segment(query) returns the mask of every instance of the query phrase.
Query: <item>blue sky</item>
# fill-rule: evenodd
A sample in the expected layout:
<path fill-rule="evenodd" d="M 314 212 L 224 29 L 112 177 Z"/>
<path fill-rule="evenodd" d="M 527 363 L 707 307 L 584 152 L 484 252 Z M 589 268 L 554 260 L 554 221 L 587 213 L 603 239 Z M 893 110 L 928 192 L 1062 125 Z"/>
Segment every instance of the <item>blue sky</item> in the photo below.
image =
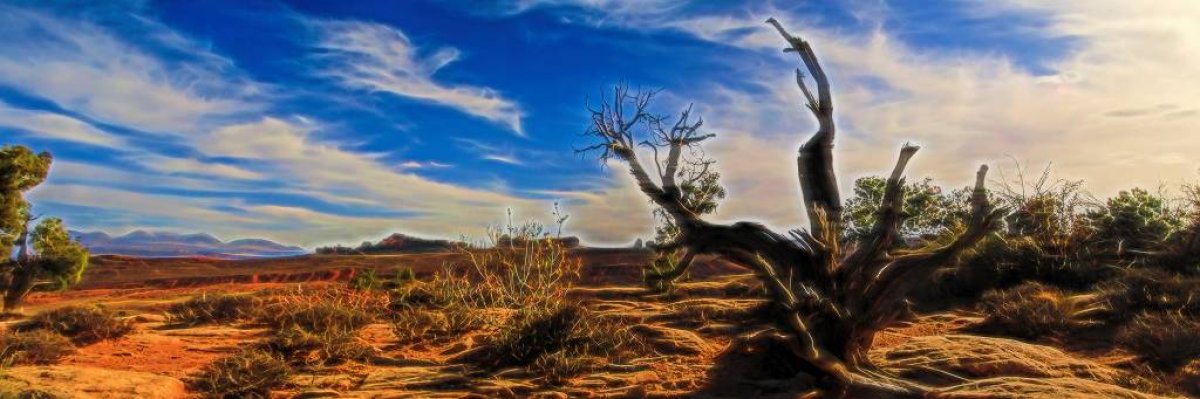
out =
<path fill-rule="evenodd" d="M 978 162 L 1012 165 L 1012 157 L 1038 169 L 1052 160 L 1059 175 L 1087 180 L 1097 194 L 1137 185 L 1175 184 L 1195 177 L 1200 86 L 1190 72 L 1200 70 L 1198 3 L 1180 0 L 1140 7 L 1117 1 L 966 1 L 722 2 L 671 0 L 521 0 L 495 1 L 406 1 L 0 2 L 0 138 L 55 153 L 57 162 L 50 181 L 31 195 L 39 212 L 63 216 L 73 228 L 121 233 L 135 229 L 211 232 L 226 239 L 254 235 L 307 246 L 375 238 L 394 231 L 444 237 L 478 234 L 512 207 L 519 218 L 545 218 L 556 200 L 573 216 L 567 230 L 598 244 L 624 243 L 650 234 L 649 209 L 618 164 L 603 169 L 595 160 L 574 154 L 587 120 L 584 103 L 617 82 L 663 90 L 656 107 L 668 114 L 693 103 L 719 138 L 707 150 L 718 160 L 731 194 L 717 219 L 755 219 L 781 228 L 798 224 L 800 215 L 789 159 L 812 126 L 790 76 L 798 61 L 779 51 L 783 42 L 761 21 L 772 15 L 812 41 L 833 75 L 841 127 L 839 164 L 846 181 L 885 169 L 898 145 L 911 139 L 927 147 L 913 171 L 952 186 L 963 184 Z"/>

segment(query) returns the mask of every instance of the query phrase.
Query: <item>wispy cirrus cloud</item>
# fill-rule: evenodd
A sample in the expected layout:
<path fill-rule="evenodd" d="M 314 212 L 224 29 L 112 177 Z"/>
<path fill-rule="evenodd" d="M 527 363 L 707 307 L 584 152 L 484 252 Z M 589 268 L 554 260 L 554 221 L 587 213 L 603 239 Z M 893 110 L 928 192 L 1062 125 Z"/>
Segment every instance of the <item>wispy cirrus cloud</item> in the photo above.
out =
<path fill-rule="evenodd" d="M 442 83 L 435 80 L 435 73 L 457 60 L 461 55 L 460 51 L 451 47 L 443 47 L 426 56 L 400 29 L 381 24 L 356 21 L 313 21 L 319 37 L 315 47 L 321 51 L 320 58 L 329 63 L 317 71 L 319 75 L 332 78 L 346 87 L 376 92 L 382 92 L 449 107 L 486 120 L 503 125 L 519 136 L 525 135 L 522 125 L 522 111 L 519 105 L 491 88 Z"/>
<path fill-rule="evenodd" d="M 176 133 L 198 126 L 200 122 L 252 109 L 248 98 L 261 93 L 262 87 L 226 73 L 227 61 L 200 49 L 179 47 L 186 43 L 177 37 L 151 31 L 147 37 L 174 38 L 168 42 L 155 44 L 196 56 L 167 61 L 153 55 L 145 48 L 121 39 L 105 28 L 83 19 L 65 20 L 45 13 L 8 6 L 0 6 L 0 36 L 9 38 L 0 42 L 0 83 L 49 100 L 64 108 L 102 121 L 152 133 Z M 150 29 L 162 29 L 161 25 L 143 25 Z"/>
<path fill-rule="evenodd" d="M 35 136 L 85 144 L 113 149 L 123 148 L 126 144 L 124 139 L 94 126 L 86 122 L 72 117 L 51 112 L 30 109 L 14 108 L 0 100 L 0 127 L 18 129 Z"/>
<path fill-rule="evenodd" d="M 1053 163 L 1057 175 L 1087 180 L 1088 188 L 1102 196 L 1133 186 L 1151 187 L 1194 180 L 1198 164 L 1184 154 L 1200 152 L 1200 141 L 1192 138 L 1200 126 L 1200 81 L 1191 76 L 1200 66 L 1200 58 L 1190 48 L 1200 41 L 1200 4 L 1189 1 L 1165 1 L 1152 4 L 1015 0 L 976 6 L 957 4 L 957 11 L 978 19 L 1001 18 L 1018 27 L 1011 33 L 1047 41 L 1069 37 L 1073 44 L 1059 54 L 1033 62 L 1031 54 L 923 47 L 905 40 L 901 29 L 887 23 L 893 9 L 874 7 L 864 14 L 880 20 L 860 31 L 822 24 L 807 15 L 767 6 L 709 12 L 662 12 L 654 9 L 606 11 L 605 5 L 588 1 L 531 2 L 571 7 L 598 15 L 604 26 L 654 33 L 682 33 L 715 45 L 713 58 L 739 72 L 735 78 L 714 80 L 684 88 L 669 88 L 663 97 L 665 109 L 693 102 L 719 137 L 708 146 L 731 193 L 716 219 L 755 219 L 779 227 L 793 227 L 802 222 L 794 170 L 785 166 L 793 162 L 797 145 L 812 132 L 813 121 L 803 105 L 791 71 L 801 63 L 794 56 L 778 52 L 785 45 L 777 33 L 762 22 L 773 16 L 812 43 L 833 80 L 841 134 L 837 162 L 845 191 L 856 177 L 883 173 L 901 142 L 914 141 L 925 148 L 910 168 L 910 176 L 931 176 L 950 187 L 968 183 L 977 163 L 1010 168 L 1012 156 L 1034 167 Z M 586 201 L 585 207 L 621 202 L 626 173 L 613 169 L 614 188 L 591 192 L 607 199 Z M 789 207 L 763 207 L 763 200 L 794 205 Z M 1039 24 L 1022 24 L 1023 17 L 1047 21 Z M 597 207 L 594 213 L 613 211 Z"/>

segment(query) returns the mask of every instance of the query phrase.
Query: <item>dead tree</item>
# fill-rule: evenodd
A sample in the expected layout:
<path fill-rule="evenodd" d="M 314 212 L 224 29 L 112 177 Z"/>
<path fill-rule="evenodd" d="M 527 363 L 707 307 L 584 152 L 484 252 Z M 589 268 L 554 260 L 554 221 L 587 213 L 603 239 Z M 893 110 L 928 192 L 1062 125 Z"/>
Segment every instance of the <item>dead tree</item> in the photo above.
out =
<path fill-rule="evenodd" d="M 866 238 L 843 249 L 840 220 L 842 207 L 832 159 L 835 131 L 830 83 L 809 43 L 788 33 L 776 20 L 768 19 L 790 46 L 784 51 L 797 53 L 816 86 L 815 94 L 810 88 L 803 72 L 797 68 L 796 81 L 809 110 L 818 122 L 817 132 L 800 147 L 797 159 L 798 177 L 810 228 L 779 234 L 755 223 L 743 222 L 727 225 L 707 222 L 683 203 L 677 175 L 681 152 L 715 136 L 698 132 L 701 124 L 693 121 L 687 110 L 676 120 L 654 115 L 647 109 L 654 92 L 630 93 L 622 86 L 597 106 L 588 105 L 592 122 L 585 135 L 598 141 L 581 151 L 597 151 L 602 162 L 614 159 L 626 163 L 640 190 L 669 215 L 680 230 L 677 240 L 659 245 L 664 249 L 683 250 L 678 269 L 666 275 L 680 276 L 698 254 L 718 256 L 756 271 L 781 311 L 777 330 L 767 334 L 790 347 L 799 366 L 821 378 L 842 395 L 853 397 L 919 397 L 930 388 L 881 373 L 866 357 L 876 333 L 902 317 L 907 292 L 930 281 L 935 270 L 947 265 L 991 232 L 1006 212 L 991 205 L 984 187 L 987 165 L 981 166 L 977 173 L 967 228 L 947 246 L 921 251 L 896 251 L 903 203 L 904 169 L 919 147 L 904 144 L 889 178 L 873 229 Z M 645 167 L 637 148 L 645 146 L 654 157 L 653 173 Z"/>

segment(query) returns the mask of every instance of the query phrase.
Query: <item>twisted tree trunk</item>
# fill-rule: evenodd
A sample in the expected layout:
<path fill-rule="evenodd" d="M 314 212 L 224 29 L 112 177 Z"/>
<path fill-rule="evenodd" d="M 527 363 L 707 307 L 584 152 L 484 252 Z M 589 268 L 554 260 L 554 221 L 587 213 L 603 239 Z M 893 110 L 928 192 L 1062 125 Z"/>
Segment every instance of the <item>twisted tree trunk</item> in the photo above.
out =
<path fill-rule="evenodd" d="M 687 112 L 672 126 L 664 125 L 665 117 L 653 115 L 646 110 L 653 93 L 630 94 L 618 86 L 611 103 L 607 99 L 597 108 L 590 108 L 593 123 L 586 134 L 601 141 L 580 151 L 599 150 L 603 161 L 615 158 L 627 164 L 640 190 L 673 219 L 681 231 L 676 241 L 659 245 L 660 250 L 682 249 L 684 254 L 677 268 L 657 277 L 668 279 L 682 275 L 696 255 L 715 255 L 756 271 L 781 311 L 777 330 L 763 334 L 786 344 L 803 370 L 823 378 L 832 394 L 847 397 L 919 397 L 930 389 L 920 384 L 886 375 L 872 365 L 867 355 L 876 333 L 899 319 L 906 308 L 904 299 L 911 289 L 929 282 L 934 272 L 952 261 L 991 232 L 1005 212 L 990 205 L 985 186 L 987 165 L 979 167 L 971 200 L 971 213 L 966 230 L 943 248 L 893 253 L 902 219 L 904 169 L 919 147 L 904 144 L 887 183 L 872 232 L 852 248 L 842 248 L 841 200 L 833 164 L 833 146 L 836 133 L 830 83 L 809 43 L 788 33 L 775 19 L 768 20 L 790 45 L 785 51 L 797 53 L 816 86 L 816 95 L 809 89 L 804 73 L 797 68 L 796 81 L 810 111 L 818 122 L 817 132 L 800 147 L 797 158 L 798 177 L 810 228 L 779 235 L 759 224 L 745 222 L 723 225 L 706 222 L 684 204 L 675 176 L 681 151 L 714 136 L 697 132 L 701 124 L 688 122 Z M 657 179 L 651 176 L 634 150 L 639 145 L 654 149 Z M 639 142 L 634 133 L 640 125 L 651 138 Z M 665 160 L 657 159 L 661 149 L 668 155 Z"/>

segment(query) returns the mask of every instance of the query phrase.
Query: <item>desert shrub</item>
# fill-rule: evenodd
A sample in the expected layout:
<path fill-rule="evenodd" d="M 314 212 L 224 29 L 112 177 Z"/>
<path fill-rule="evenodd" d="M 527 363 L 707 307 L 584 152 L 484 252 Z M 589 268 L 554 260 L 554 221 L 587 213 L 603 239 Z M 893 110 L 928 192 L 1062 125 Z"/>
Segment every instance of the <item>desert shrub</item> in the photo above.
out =
<path fill-rule="evenodd" d="M 1172 378 L 1177 386 L 1184 391 L 1193 395 L 1200 396 L 1200 358 L 1189 362 L 1178 369 Z"/>
<path fill-rule="evenodd" d="M 42 330 L 23 332 L 11 332 L 0 336 L 0 364 L 6 366 L 26 364 L 44 365 L 57 363 L 60 359 L 74 352 L 76 348 L 69 339 L 55 332 Z"/>
<path fill-rule="evenodd" d="M 518 227 L 509 226 L 507 234 L 502 234 L 496 229 L 491 234 L 492 249 L 465 249 L 464 254 L 470 267 L 462 278 L 475 283 L 470 296 L 472 301 L 479 304 L 517 309 L 533 306 L 552 306 L 561 301 L 578 275 L 581 264 L 579 259 L 569 254 L 569 249 L 563 241 L 550 238 L 539 224 L 528 223 Z"/>
<path fill-rule="evenodd" d="M 264 306 L 258 316 L 259 321 L 276 330 L 280 330 L 292 327 L 315 333 L 356 331 L 376 320 L 374 315 L 384 310 L 387 299 L 385 294 L 349 290 L 328 289 L 309 291 L 299 290 L 292 292 L 274 295 L 267 299 L 268 305 Z"/>
<path fill-rule="evenodd" d="M 526 367 L 536 372 L 543 373 L 550 384 L 595 366 L 602 359 L 622 359 L 644 347 L 639 338 L 626 327 L 611 319 L 604 319 L 576 305 L 561 305 L 551 309 L 539 308 L 520 309 L 490 337 L 483 349 L 467 360 L 478 367 L 488 370 L 496 370 L 511 367 Z"/>
<path fill-rule="evenodd" d="M 0 391 L 0 399 L 60 399 L 61 397 L 55 394 L 46 391 L 35 389 L 26 389 L 13 392 Z"/>
<path fill-rule="evenodd" d="M 1200 298 L 1196 294 L 1200 288 L 1200 278 L 1181 276 L 1160 270 L 1142 268 L 1124 270 L 1119 276 L 1097 285 L 1097 290 L 1109 311 L 1109 319 L 1116 321 L 1126 321 L 1145 311 L 1160 312 L 1174 312 L 1193 317 L 1200 316 Z"/>
<path fill-rule="evenodd" d="M 391 288 L 399 288 L 404 287 L 418 280 L 414 271 L 411 267 L 405 267 L 400 269 L 394 277 L 391 283 Z"/>
<path fill-rule="evenodd" d="M 1152 194 L 1144 189 L 1135 188 L 1127 191 L 1122 191 L 1116 196 L 1108 199 L 1102 208 L 1089 212 L 1087 216 L 1094 232 L 1092 239 L 1093 243 L 1104 248 L 1111 248 L 1119 255 L 1127 253 L 1138 254 L 1161 250 L 1171 235 L 1183 228 L 1185 222 L 1182 214 L 1171 206 L 1168 200 L 1159 195 Z"/>
<path fill-rule="evenodd" d="M 251 398 L 265 399 L 270 397 L 271 390 L 286 383 L 291 371 L 288 365 L 278 356 L 258 350 L 250 350 L 214 361 L 188 380 L 189 388 L 203 397 L 218 399 Z"/>
<path fill-rule="evenodd" d="M 235 295 L 223 293 L 204 293 L 199 296 L 193 297 L 185 301 L 171 305 L 166 312 L 168 323 L 193 326 L 208 324 L 227 324 L 252 319 L 256 310 L 263 304 L 259 298 L 249 295 Z"/>
<path fill-rule="evenodd" d="M 435 310 L 423 309 L 405 309 L 396 313 L 392 321 L 393 330 L 399 342 L 403 344 L 413 343 L 427 339 L 436 339 L 455 336 L 486 327 L 488 323 L 488 317 L 479 310 L 460 305 L 456 306 L 450 306 Z"/>
<path fill-rule="evenodd" d="M 984 294 L 978 304 L 979 308 L 986 317 L 979 327 L 988 332 L 1029 339 L 1060 334 L 1096 324 L 1092 316 L 1104 309 L 1098 305 L 1096 295 L 1069 295 L 1057 288 L 1047 286 L 1034 282 L 1029 282 L 1009 289 L 992 291 Z"/>
<path fill-rule="evenodd" d="M 107 310 L 92 306 L 69 306 L 38 313 L 27 320 L 16 324 L 12 327 L 16 331 L 25 331 L 44 330 L 57 333 L 69 338 L 78 345 L 86 345 L 104 340 L 120 338 L 133 330 L 132 324 L 126 320 L 118 319 L 115 314 Z"/>
<path fill-rule="evenodd" d="M 1117 341 L 1124 347 L 1136 353 L 1153 366 L 1166 370 L 1174 370 L 1200 357 L 1200 320 L 1175 313 L 1142 313 L 1126 325 L 1117 336 Z"/>
<path fill-rule="evenodd" d="M 355 271 L 354 275 L 348 281 L 349 288 L 362 291 L 370 290 L 374 290 L 382 288 L 385 282 L 377 273 L 376 269 L 360 269 Z"/>
<path fill-rule="evenodd" d="M 307 368 L 342 364 L 348 361 L 362 361 L 374 354 L 374 349 L 358 340 L 354 331 L 343 331 L 327 330 L 319 332 L 313 332 L 295 327 L 286 327 L 281 329 L 274 331 L 270 337 L 262 343 L 262 348 L 266 351 L 277 355 L 294 367 Z"/>
<path fill-rule="evenodd" d="M 396 311 L 404 309 L 456 306 L 466 306 L 481 307 L 486 305 L 487 296 L 479 291 L 487 288 L 474 283 L 469 274 L 458 273 L 449 267 L 445 267 L 442 271 L 434 275 L 429 281 L 412 283 L 398 288 L 389 297 L 389 309 Z"/>
<path fill-rule="evenodd" d="M 675 286 L 675 279 L 660 278 L 678 267 L 679 260 L 677 250 L 672 252 L 660 253 L 650 262 L 643 266 L 643 285 L 652 292 L 659 293 L 672 293 Z"/>
<path fill-rule="evenodd" d="M 529 367 L 530 371 L 542 377 L 547 385 L 561 385 L 568 379 L 594 368 L 594 364 L 590 359 L 575 355 L 566 351 L 556 351 L 549 353 L 545 353 L 537 357 Z"/>
<path fill-rule="evenodd" d="M 966 197 L 943 193 L 942 188 L 932 183 L 932 179 L 926 179 L 905 185 L 903 190 L 904 198 L 903 212 L 906 216 L 901 225 L 901 236 L 914 238 L 943 233 L 953 222 L 966 214 Z M 882 202 L 887 181 L 885 177 L 870 176 L 857 179 L 854 184 L 852 197 L 846 201 L 842 220 L 846 237 L 855 241 L 867 236 L 874 227 L 874 222 Z"/>

